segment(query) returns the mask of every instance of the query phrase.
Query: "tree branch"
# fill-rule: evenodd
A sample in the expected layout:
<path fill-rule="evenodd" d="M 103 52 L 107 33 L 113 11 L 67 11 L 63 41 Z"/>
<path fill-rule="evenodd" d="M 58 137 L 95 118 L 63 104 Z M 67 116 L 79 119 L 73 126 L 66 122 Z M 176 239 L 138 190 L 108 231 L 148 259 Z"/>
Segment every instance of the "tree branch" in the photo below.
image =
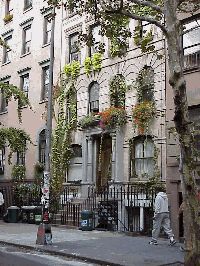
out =
<path fill-rule="evenodd" d="M 120 13 L 128 17 L 133 19 L 142 21 L 146 21 L 150 23 L 155 25 L 161 29 L 163 33 L 167 36 L 168 35 L 168 31 L 166 27 L 163 24 L 156 20 L 149 17 L 141 16 L 137 15 L 133 13 L 131 13 L 128 11 L 122 11 L 117 13 Z"/>
<path fill-rule="evenodd" d="M 141 16 L 135 14 L 128 11 L 123 10 L 123 0 L 120 1 L 120 7 L 117 9 L 108 9 L 104 3 L 104 1 L 100 0 L 100 4 L 103 10 L 107 13 L 113 13 L 121 14 L 133 19 L 142 21 L 146 21 L 151 23 L 155 25 L 160 28 L 165 35 L 167 35 L 168 32 L 166 27 L 163 24 L 156 20 L 149 17 Z M 139 3 L 148 3 L 150 7 L 151 3 L 147 1 L 134 0 L 131 0 L 132 2 Z M 164 11 L 155 5 L 151 5 L 157 8 L 157 11 L 160 10 L 159 12 L 164 13 Z"/>
<path fill-rule="evenodd" d="M 139 5 L 148 6 L 160 13 L 163 13 L 164 15 L 164 10 L 156 5 L 148 1 L 134 0 L 132 0 L 130 1 Z"/>

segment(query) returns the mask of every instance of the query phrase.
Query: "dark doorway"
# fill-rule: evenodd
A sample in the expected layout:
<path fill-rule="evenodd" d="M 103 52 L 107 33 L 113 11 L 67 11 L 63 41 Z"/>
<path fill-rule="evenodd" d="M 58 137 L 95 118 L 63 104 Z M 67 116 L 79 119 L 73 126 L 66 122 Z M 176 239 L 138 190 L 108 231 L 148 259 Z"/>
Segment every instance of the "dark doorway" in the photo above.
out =
<path fill-rule="evenodd" d="M 112 138 L 108 135 L 104 135 L 102 140 L 101 142 L 101 137 L 98 137 L 97 140 L 97 164 L 97 172 L 96 176 L 97 176 L 96 184 L 98 189 L 100 189 L 105 183 L 111 179 L 111 175 L 112 157 L 111 159 L 112 153 Z"/>

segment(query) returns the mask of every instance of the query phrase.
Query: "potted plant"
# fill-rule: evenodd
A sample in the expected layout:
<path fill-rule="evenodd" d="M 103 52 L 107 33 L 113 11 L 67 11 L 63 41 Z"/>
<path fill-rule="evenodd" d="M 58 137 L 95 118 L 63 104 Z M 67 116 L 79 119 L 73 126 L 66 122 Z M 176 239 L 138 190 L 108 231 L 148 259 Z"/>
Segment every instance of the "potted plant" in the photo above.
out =
<path fill-rule="evenodd" d="M 156 108 L 154 102 L 143 101 L 139 103 L 135 105 L 135 106 L 132 110 L 132 116 L 134 125 L 138 127 L 139 134 L 147 134 L 149 126 L 153 118 L 155 118 L 157 113 Z"/>
<path fill-rule="evenodd" d="M 126 122 L 126 112 L 123 108 L 119 108 L 112 106 L 111 107 L 104 110 L 105 111 L 100 112 L 100 126 L 103 131 L 110 128 L 115 127 L 116 127 L 118 131 Z"/>
<path fill-rule="evenodd" d="M 3 18 L 5 19 L 3 19 L 5 23 L 6 23 L 12 20 L 13 16 L 13 15 L 9 13 Z"/>

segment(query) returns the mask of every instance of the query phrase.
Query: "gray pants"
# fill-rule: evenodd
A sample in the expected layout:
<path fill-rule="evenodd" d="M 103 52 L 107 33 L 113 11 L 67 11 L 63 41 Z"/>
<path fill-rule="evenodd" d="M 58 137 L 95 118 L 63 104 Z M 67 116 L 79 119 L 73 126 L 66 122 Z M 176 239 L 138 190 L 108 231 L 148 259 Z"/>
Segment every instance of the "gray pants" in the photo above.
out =
<path fill-rule="evenodd" d="M 155 220 L 153 222 L 152 239 L 157 241 L 157 239 L 159 235 L 161 226 L 163 227 L 165 232 L 166 232 L 169 237 L 169 238 L 174 236 L 171 227 L 170 229 L 170 224 L 169 213 L 159 213 L 157 214 L 156 215 Z"/>

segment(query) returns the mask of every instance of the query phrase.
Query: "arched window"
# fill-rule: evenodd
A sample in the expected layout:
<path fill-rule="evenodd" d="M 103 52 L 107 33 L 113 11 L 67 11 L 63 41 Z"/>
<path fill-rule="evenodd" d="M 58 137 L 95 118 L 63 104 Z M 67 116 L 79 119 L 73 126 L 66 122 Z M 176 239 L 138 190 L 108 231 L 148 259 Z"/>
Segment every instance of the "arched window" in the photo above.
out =
<path fill-rule="evenodd" d="M 115 107 L 118 108 L 124 108 L 125 106 L 125 101 L 126 85 L 124 76 L 120 74 L 117 74 L 110 80 L 109 84 L 110 96 L 110 105 Z"/>
<path fill-rule="evenodd" d="M 99 88 L 100 88 L 98 83 L 97 82 L 93 82 L 90 87 L 89 90 L 89 112 L 99 112 Z"/>
<path fill-rule="evenodd" d="M 130 156 L 131 154 L 130 167 L 130 177 L 135 178 L 135 177 L 140 178 L 145 178 L 145 179 L 153 177 L 154 171 L 153 156 L 154 158 L 154 146 L 153 142 L 150 138 L 140 137 L 141 138 L 137 138 L 132 142 L 131 147 Z"/>
<path fill-rule="evenodd" d="M 40 132 L 39 139 L 39 162 L 41 163 L 45 163 L 45 155 L 46 139 L 46 130 L 44 129 Z"/>
<path fill-rule="evenodd" d="M 144 101 L 153 101 L 154 99 L 154 71 L 152 67 L 148 66 L 144 66 L 144 67 L 139 73 L 137 81 L 138 85 L 138 90 L 139 96 L 138 98 L 139 102 Z"/>

